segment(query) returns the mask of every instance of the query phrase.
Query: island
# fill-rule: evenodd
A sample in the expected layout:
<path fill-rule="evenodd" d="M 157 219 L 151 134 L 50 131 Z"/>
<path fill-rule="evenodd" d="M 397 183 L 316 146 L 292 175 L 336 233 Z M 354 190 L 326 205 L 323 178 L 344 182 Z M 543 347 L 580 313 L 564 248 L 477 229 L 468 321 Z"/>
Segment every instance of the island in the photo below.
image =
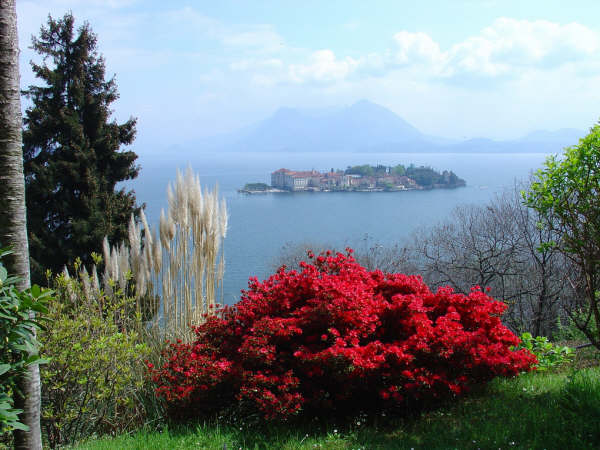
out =
<path fill-rule="evenodd" d="M 394 166 L 376 165 L 378 166 L 366 165 L 350 166 L 345 170 L 331 170 L 327 172 L 312 171 L 296 171 L 283 168 L 271 173 L 271 186 L 264 183 L 248 183 L 239 192 L 254 194 L 258 193 L 307 191 L 312 192 L 382 192 L 464 187 L 467 183 L 451 171 L 446 170 L 439 172 L 430 167 L 410 165 L 406 167 L 400 164 Z"/>

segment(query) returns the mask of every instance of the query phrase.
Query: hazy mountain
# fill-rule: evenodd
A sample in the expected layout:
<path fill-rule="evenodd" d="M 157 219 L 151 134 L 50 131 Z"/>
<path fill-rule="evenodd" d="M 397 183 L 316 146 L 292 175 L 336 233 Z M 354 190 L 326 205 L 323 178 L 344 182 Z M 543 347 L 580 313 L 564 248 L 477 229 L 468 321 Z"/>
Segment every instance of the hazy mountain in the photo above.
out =
<path fill-rule="evenodd" d="M 543 142 L 562 143 L 564 147 L 577 144 L 579 139 L 583 137 L 586 133 L 585 131 L 571 128 L 566 128 L 555 131 L 540 130 L 532 132 L 520 139 L 523 142 Z"/>
<path fill-rule="evenodd" d="M 364 99 L 348 107 L 308 110 L 285 107 L 278 109 L 273 115 L 262 121 L 235 133 L 207 138 L 198 143 L 200 147 L 209 150 L 261 152 L 277 151 L 318 152 L 454 152 L 490 153 L 495 152 L 560 152 L 565 146 L 574 144 L 585 134 L 582 130 L 566 129 L 553 132 L 545 131 L 536 131 L 518 140 L 506 141 L 495 141 L 483 138 L 457 141 L 426 135 L 393 112 L 381 106 Z"/>
<path fill-rule="evenodd" d="M 472 139 L 451 145 L 447 148 L 455 152 L 520 153 L 560 153 L 565 147 L 577 144 L 580 138 L 584 137 L 586 132 L 582 130 L 572 129 L 561 129 L 556 131 L 537 130 L 519 139 L 506 141 L 498 141 L 482 138 Z"/>
<path fill-rule="evenodd" d="M 325 111 L 306 111 L 290 108 L 280 108 L 273 115 L 241 135 L 237 143 L 240 148 L 256 151 L 352 151 L 365 150 L 374 146 L 390 143 L 399 143 L 424 140 L 425 136 L 414 127 L 389 110 L 373 103 L 363 100 L 349 107 Z"/>

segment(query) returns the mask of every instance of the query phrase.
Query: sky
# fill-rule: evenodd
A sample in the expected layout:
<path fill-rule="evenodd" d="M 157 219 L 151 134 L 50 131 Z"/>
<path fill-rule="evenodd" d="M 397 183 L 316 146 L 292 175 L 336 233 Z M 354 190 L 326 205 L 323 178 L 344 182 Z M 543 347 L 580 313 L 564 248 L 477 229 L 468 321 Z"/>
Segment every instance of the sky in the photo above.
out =
<path fill-rule="evenodd" d="M 56 19 L 71 10 L 78 26 L 87 20 L 98 37 L 98 49 L 105 57 L 108 76 L 116 75 L 120 98 L 114 105 L 114 117 L 121 122 L 131 116 L 138 117 L 137 154 L 153 154 L 170 145 L 192 145 L 203 137 L 231 132 L 264 119 L 281 107 L 316 108 L 341 107 L 365 98 L 390 109 L 426 134 L 458 139 L 481 137 L 510 140 L 539 129 L 554 130 L 565 128 L 589 129 L 600 117 L 600 0 L 424 0 L 420 1 L 308 0 L 221 0 L 217 1 L 103 0 L 18 0 L 17 7 L 21 61 L 21 86 L 39 84 L 32 73 L 28 62 L 41 60 L 29 47 L 50 13 Z"/>

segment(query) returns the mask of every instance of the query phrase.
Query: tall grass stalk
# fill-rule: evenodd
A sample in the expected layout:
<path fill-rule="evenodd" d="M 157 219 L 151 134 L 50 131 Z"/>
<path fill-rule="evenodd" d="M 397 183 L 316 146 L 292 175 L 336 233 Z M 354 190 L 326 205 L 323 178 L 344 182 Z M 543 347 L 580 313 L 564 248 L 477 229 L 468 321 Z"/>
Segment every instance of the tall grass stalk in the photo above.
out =
<path fill-rule="evenodd" d="M 223 281 L 225 264 L 222 242 L 226 235 L 228 218 L 225 200 L 220 199 L 217 186 L 212 192 L 202 188 L 198 177 L 189 167 L 184 175 L 178 170 L 175 182 L 167 185 L 168 211 L 161 210 L 158 238 L 155 230 L 150 227 L 143 212 L 138 223 L 131 217 L 129 228 L 129 245 L 122 244 L 111 247 L 105 238 L 103 247 L 105 270 L 103 280 L 105 292 L 111 293 L 115 287 L 125 291 L 131 288 L 136 300 L 136 313 L 152 325 L 151 329 L 160 333 L 161 337 L 189 340 L 192 336 L 191 326 L 200 323 L 215 310 Z"/>

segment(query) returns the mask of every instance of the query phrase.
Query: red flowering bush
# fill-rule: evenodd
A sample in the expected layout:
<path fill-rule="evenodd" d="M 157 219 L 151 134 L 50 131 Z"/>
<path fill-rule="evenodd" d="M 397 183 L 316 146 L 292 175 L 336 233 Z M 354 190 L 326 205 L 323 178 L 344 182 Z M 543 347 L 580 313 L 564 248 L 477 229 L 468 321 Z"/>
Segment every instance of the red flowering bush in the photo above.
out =
<path fill-rule="evenodd" d="M 312 263 L 302 263 L 300 271 L 288 271 L 283 267 L 265 281 L 251 280 L 239 303 L 233 307 L 227 307 L 195 329 L 197 338 L 194 342 L 170 344 L 164 351 L 166 362 L 162 367 L 150 369 L 158 396 L 166 401 L 175 414 L 199 414 L 212 408 L 236 401 L 257 409 L 268 419 L 284 419 L 302 410 L 325 411 L 392 407 L 463 393 L 472 385 L 485 382 L 496 376 L 511 376 L 530 369 L 536 358 L 526 350 L 511 350 L 520 340 L 500 322 L 500 317 L 506 307 L 477 288 L 468 295 L 456 293 L 450 288 L 442 288 L 434 293 L 416 276 L 368 271 L 355 262 L 349 250 L 347 255 L 310 256 Z"/>

